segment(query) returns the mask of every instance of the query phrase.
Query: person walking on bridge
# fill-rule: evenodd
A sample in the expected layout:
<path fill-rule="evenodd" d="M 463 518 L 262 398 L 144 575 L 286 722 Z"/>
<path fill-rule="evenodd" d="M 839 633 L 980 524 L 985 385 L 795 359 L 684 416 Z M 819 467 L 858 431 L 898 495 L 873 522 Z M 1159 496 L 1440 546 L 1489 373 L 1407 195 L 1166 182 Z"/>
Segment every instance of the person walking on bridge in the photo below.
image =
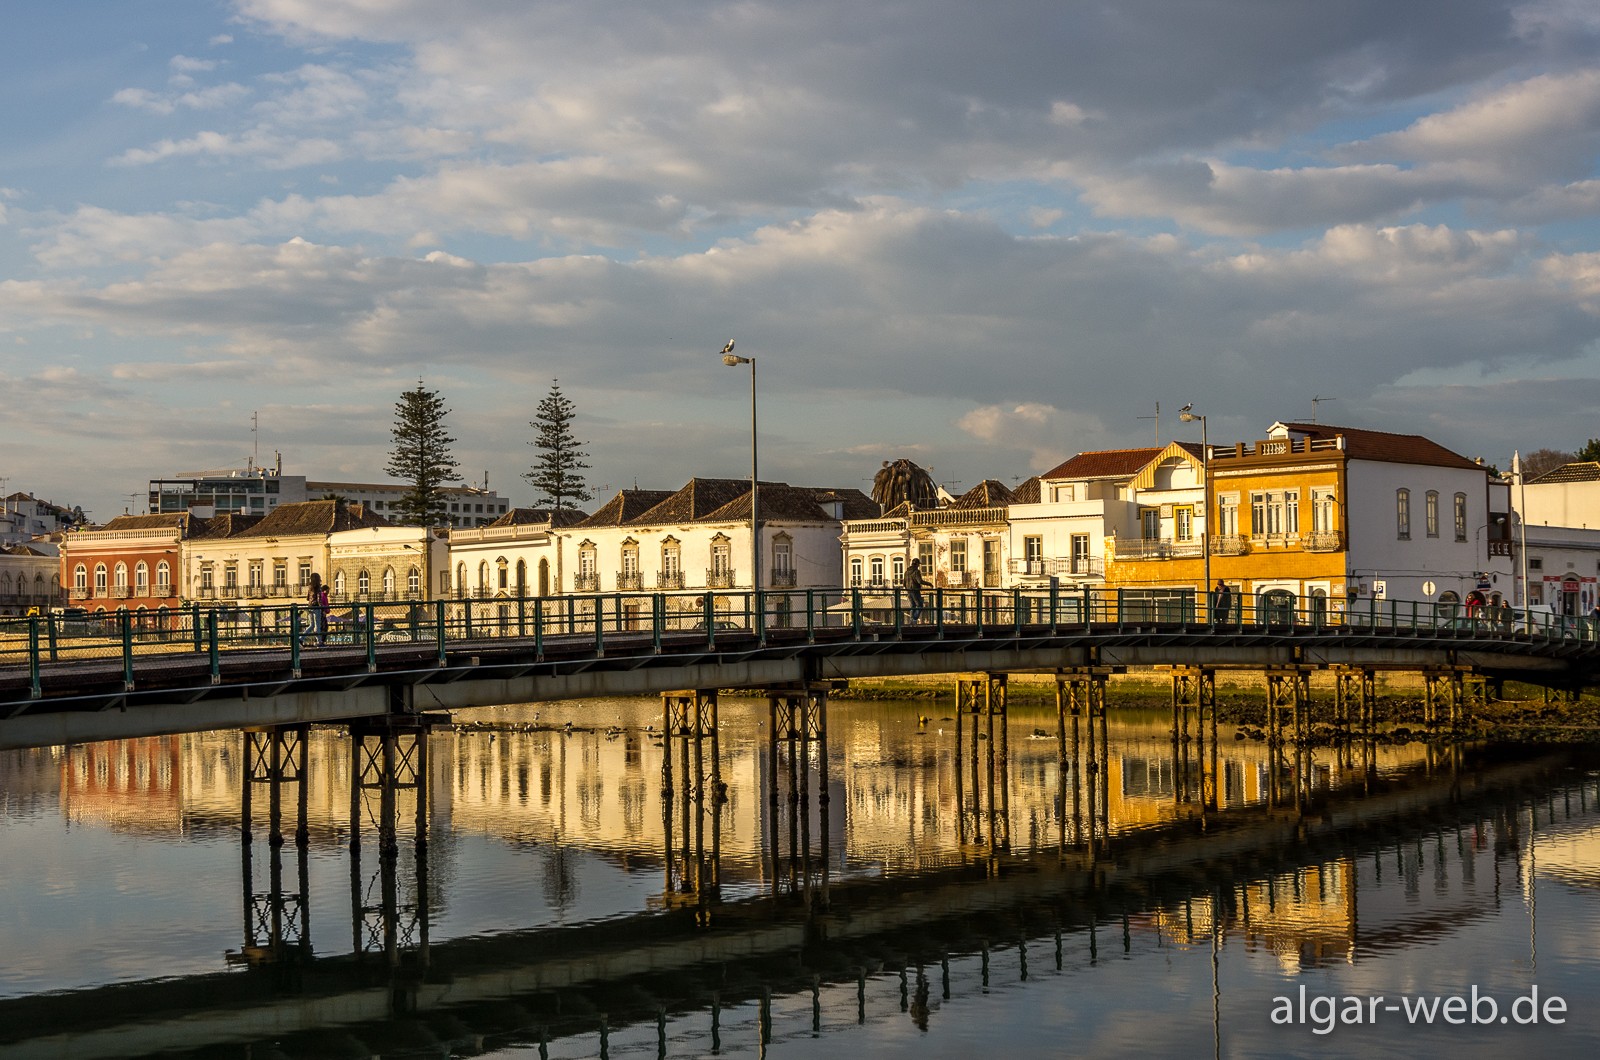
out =
<path fill-rule="evenodd" d="M 909 595 L 911 611 L 910 615 L 912 623 L 920 623 L 924 605 L 924 597 L 923 592 L 925 583 L 920 567 L 920 558 L 913 558 L 905 574 L 905 585 Z"/>
<path fill-rule="evenodd" d="M 1224 624 L 1228 622 L 1231 609 L 1232 598 L 1231 589 L 1222 579 L 1218 579 L 1212 594 L 1212 624 Z"/>
<path fill-rule="evenodd" d="M 309 635 L 316 637 L 319 645 L 325 645 L 328 629 L 330 601 L 328 591 L 319 574 L 313 572 L 310 576 L 307 597 L 310 613 L 310 624 Z"/>

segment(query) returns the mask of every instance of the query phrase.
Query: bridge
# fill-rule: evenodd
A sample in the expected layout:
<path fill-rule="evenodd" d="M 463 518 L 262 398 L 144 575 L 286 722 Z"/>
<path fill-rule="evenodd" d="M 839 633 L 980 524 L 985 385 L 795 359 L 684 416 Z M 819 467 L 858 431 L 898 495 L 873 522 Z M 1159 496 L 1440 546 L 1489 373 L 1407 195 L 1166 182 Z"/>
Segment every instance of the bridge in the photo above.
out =
<path fill-rule="evenodd" d="M 653 694 L 685 689 L 814 690 L 851 679 L 936 674 L 1054 673 L 1068 696 L 1102 694 L 1105 676 L 1141 667 L 1173 667 L 1174 699 L 1207 714 L 1217 670 L 1252 670 L 1269 676 L 1269 717 L 1301 721 L 1308 674 L 1327 669 L 1339 675 L 1341 713 L 1369 721 L 1373 675 L 1382 672 L 1420 672 L 1428 682 L 1427 721 L 1458 721 L 1474 696 L 1467 680 L 1520 680 L 1571 693 L 1596 683 L 1600 644 L 1594 624 L 1535 612 L 1461 612 L 1454 604 L 1369 600 L 1344 612 L 1247 607 L 1225 620 L 1196 615 L 1189 597 L 1159 600 L 1118 590 L 934 590 L 919 609 L 903 591 L 849 588 L 762 592 L 650 593 L 534 598 L 469 598 L 428 601 L 358 601 L 338 608 L 320 634 L 306 606 L 184 609 L 152 617 L 121 612 L 104 617 L 34 616 L 0 625 L 0 749 L 222 729 L 334 723 L 510 703 Z"/>

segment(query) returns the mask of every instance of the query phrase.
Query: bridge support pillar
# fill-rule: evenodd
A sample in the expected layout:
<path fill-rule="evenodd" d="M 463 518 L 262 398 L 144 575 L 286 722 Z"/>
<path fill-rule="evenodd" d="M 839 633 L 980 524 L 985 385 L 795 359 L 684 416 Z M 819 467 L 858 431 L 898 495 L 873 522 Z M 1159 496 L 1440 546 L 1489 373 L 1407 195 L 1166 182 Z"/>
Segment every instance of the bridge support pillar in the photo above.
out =
<path fill-rule="evenodd" d="M 958 839 L 964 845 L 971 844 L 993 855 L 1009 850 L 1009 753 L 1006 673 L 992 673 L 976 678 L 957 678 L 957 733 L 958 801 L 962 808 L 958 821 Z M 971 789 L 970 802 L 962 797 L 961 787 Z M 970 752 L 964 753 L 963 744 L 970 734 Z M 970 720 L 970 733 L 965 732 Z M 986 745 L 980 754 L 980 744 Z"/>
<path fill-rule="evenodd" d="M 721 810 L 727 799 L 727 789 L 720 772 L 718 694 L 714 689 L 662 693 L 664 728 L 662 784 L 665 861 L 665 892 L 669 902 L 688 896 L 697 904 L 702 922 L 709 921 L 708 901 L 715 898 L 720 889 L 720 862 Z M 675 750 L 680 758 L 681 785 L 674 787 L 673 762 Z M 674 818 L 678 826 L 678 847 L 674 841 Z M 707 843 L 706 817 L 710 817 L 710 837 Z"/>
<path fill-rule="evenodd" d="M 1290 740 L 1300 744 L 1306 738 L 1309 721 L 1309 671 L 1298 668 L 1266 671 L 1268 746 L 1278 746 Z M 1292 732 L 1286 732 L 1285 715 Z"/>
<path fill-rule="evenodd" d="M 1441 671 L 1428 671 L 1424 673 L 1425 688 L 1424 723 L 1431 730 L 1446 726 L 1453 731 L 1460 727 L 1465 719 L 1469 706 L 1474 703 L 1481 705 L 1485 697 L 1483 679 L 1471 676 L 1460 668 Z"/>
<path fill-rule="evenodd" d="M 308 726 L 292 726 L 242 732 L 245 772 L 241 801 L 241 841 L 244 929 L 241 959 L 252 964 L 310 957 L 307 806 L 307 750 Z M 268 789 L 269 864 L 266 890 L 257 890 L 253 859 L 253 791 L 260 784 Z M 282 787 L 294 783 L 297 793 L 295 839 L 298 872 L 293 885 L 285 884 L 283 861 Z"/>
<path fill-rule="evenodd" d="M 1364 733 L 1371 733 L 1375 723 L 1374 709 L 1375 701 L 1375 673 L 1369 669 L 1346 669 L 1335 670 L 1335 699 L 1336 725 L 1347 732 L 1353 727 Z"/>
<path fill-rule="evenodd" d="M 427 830 L 428 810 L 428 736 L 432 726 L 448 719 L 429 715 L 388 715 L 352 723 L 350 852 L 353 948 L 358 959 L 380 952 L 390 972 L 409 972 L 391 979 L 391 1007 L 398 1013 L 412 1010 L 416 987 L 429 962 Z M 414 873 L 414 897 L 402 900 L 399 882 L 401 869 L 400 844 L 402 822 L 411 817 L 411 863 Z M 363 834 L 368 820 L 374 823 L 378 839 L 378 868 L 369 881 L 362 869 Z"/>
<path fill-rule="evenodd" d="M 785 885 L 809 907 L 827 908 L 829 900 L 830 863 L 829 768 L 827 740 L 827 685 L 809 687 L 772 689 L 767 694 L 769 709 L 768 777 L 769 839 L 774 898 Z M 811 788 L 813 772 L 817 783 L 817 808 L 813 822 Z M 784 868 L 782 839 L 788 839 L 787 872 Z M 813 851 L 812 825 L 815 823 L 820 849 Z"/>

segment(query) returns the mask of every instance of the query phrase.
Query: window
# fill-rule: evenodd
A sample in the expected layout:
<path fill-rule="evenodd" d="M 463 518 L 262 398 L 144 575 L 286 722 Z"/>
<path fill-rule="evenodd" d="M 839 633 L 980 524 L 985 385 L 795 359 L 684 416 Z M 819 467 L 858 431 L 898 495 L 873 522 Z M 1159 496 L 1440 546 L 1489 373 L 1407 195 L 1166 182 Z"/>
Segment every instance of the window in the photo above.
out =
<path fill-rule="evenodd" d="M 107 589 L 107 567 L 102 563 L 95 565 L 94 574 L 94 586 L 96 595 L 102 595 L 106 593 Z"/>
<path fill-rule="evenodd" d="M 396 580 L 396 576 L 393 568 L 385 568 L 382 577 L 382 591 L 385 597 L 391 597 L 395 595 Z"/>
<path fill-rule="evenodd" d="M 621 573 L 626 577 L 636 577 L 640 571 L 640 563 L 639 548 L 636 542 L 630 540 L 623 543 L 621 551 Z"/>
<path fill-rule="evenodd" d="M 1455 541 L 1464 543 L 1467 539 L 1467 526 L 1468 522 L 1467 507 L 1467 497 L 1465 493 L 1455 493 L 1454 498 L 1454 521 Z"/>
<path fill-rule="evenodd" d="M 336 573 L 334 580 L 334 592 L 341 596 L 345 595 L 346 591 L 346 575 L 345 571 L 341 570 Z"/>
<path fill-rule="evenodd" d="M 1435 490 L 1428 490 L 1425 495 L 1425 527 L 1426 537 L 1435 538 L 1439 536 L 1439 493 Z"/>
<path fill-rule="evenodd" d="M 1029 573 L 1042 573 L 1043 551 L 1042 536 L 1026 536 L 1024 540 L 1024 556 Z"/>
<path fill-rule="evenodd" d="M 1397 538 L 1401 540 L 1410 540 L 1410 490 L 1405 488 L 1399 488 L 1396 493 Z"/>
<path fill-rule="evenodd" d="M 917 548 L 920 565 L 925 577 L 931 580 L 933 575 L 935 560 L 935 547 L 932 542 L 919 542 Z"/>
<path fill-rule="evenodd" d="M 303 559 L 299 561 L 298 572 L 298 584 L 302 590 L 309 586 L 312 572 L 312 564 L 310 560 Z"/>
<path fill-rule="evenodd" d="M 117 589 L 124 592 L 128 589 L 129 582 L 128 577 L 129 572 L 126 563 L 120 562 L 116 564 L 114 571 L 114 584 Z"/>
<path fill-rule="evenodd" d="M 896 555 L 892 558 L 891 569 L 893 580 L 893 584 L 897 586 L 904 584 L 904 580 L 906 561 L 904 555 Z"/>
<path fill-rule="evenodd" d="M 1176 541 L 1193 541 L 1193 507 L 1186 505 L 1174 508 L 1174 535 Z"/>
<path fill-rule="evenodd" d="M 149 569 L 147 563 L 141 561 L 135 565 L 134 576 L 134 584 L 138 595 L 146 595 L 149 587 Z"/>
<path fill-rule="evenodd" d="M 360 595 L 365 596 L 369 594 L 371 586 L 370 575 L 366 569 L 362 569 L 358 574 L 357 579 L 357 591 Z"/>
<path fill-rule="evenodd" d="M 792 541 L 786 537 L 781 536 L 774 539 L 772 549 L 772 569 L 775 574 L 787 574 L 793 571 L 793 560 Z"/>
<path fill-rule="evenodd" d="M 858 587 L 862 585 L 863 569 L 863 560 L 859 557 L 852 557 L 849 564 L 850 570 L 850 585 L 853 587 Z"/>
<path fill-rule="evenodd" d="M 467 574 L 465 562 L 458 562 L 456 569 L 455 579 L 456 591 L 458 595 L 464 596 L 467 589 Z M 444 575 L 442 578 L 444 590 L 448 593 L 448 575 Z"/>
<path fill-rule="evenodd" d="M 1077 574 L 1089 573 L 1090 561 L 1090 535 L 1085 533 L 1071 535 L 1070 541 L 1072 573 Z"/>
<path fill-rule="evenodd" d="M 1281 491 L 1252 491 L 1251 498 L 1252 537 L 1258 538 L 1298 534 L 1299 490 Z"/>
<path fill-rule="evenodd" d="M 1145 540 L 1158 540 L 1160 536 L 1160 510 L 1156 508 L 1142 508 L 1139 513 L 1140 519 L 1141 538 Z"/>
<path fill-rule="evenodd" d="M 88 575 L 86 566 L 81 563 L 75 566 L 73 574 L 73 586 L 75 590 L 86 591 L 88 586 Z"/>
<path fill-rule="evenodd" d="M 662 573 L 669 578 L 677 577 L 681 570 L 681 553 L 679 543 L 674 539 L 669 538 L 663 543 L 661 551 L 661 563 Z"/>
<path fill-rule="evenodd" d="M 421 586 L 421 573 L 418 567 L 412 566 L 408 569 L 407 578 L 407 590 L 408 596 L 414 597 L 419 594 Z"/>
<path fill-rule="evenodd" d="M 871 556 L 869 561 L 871 581 L 872 585 L 883 585 L 885 580 L 885 568 L 884 557 L 880 555 Z"/>
<path fill-rule="evenodd" d="M 203 563 L 200 567 L 200 588 L 207 590 L 213 589 L 215 585 L 214 578 L 214 566 L 210 563 Z"/>
<path fill-rule="evenodd" d="M 1239 535 L 1238 518 L 1239 494 L 1221 494 L 1217 496 L 1218 536 L 1235 537 Z"/>
<path fill-rule="evenodd" d="M 1312 491 L 1313 531 L 1317 533 L 1333 533 L 1337 531 L 1336 505 L 1334 493 L 1330 490 L 1314 490 Z"/>
<path fill-rule="evenodd" d="M 1070 502 L 1075 500 L 1075 487 L 1072 485 L 1060 485 L 1052 487 L 1052 500 L 1056 502 Z"/>
<path fill-rule="evenodd" d="M 288 564 L 286 560 L 275 560 L 273 571 L 273 586 L 278 589 L 286 589 L 288 584 Z"/>
<path fill-rule="evenodd" d="M 248 583 L 252 590 L 260 590 L 264 583 L 264 565 L 262 561 L 258 560 L 249 562 L 248 575 Z"/>
<path fill-rule="evenodd" d="M 156 585 L 159 590 L 164 592 L 170 589 L 171 583 L 171 569 L 169 563 L 163 560 L 157 564 L 156 571 Z"/>
<path fill-rule="evenodd" d="M 713 540 L 711 548 L 711 565 L 713 574 L 719 577 L 728 577 L 731 573 L 731 543 L 727 538 L 720 536 Z"/>
<path fill-rule="evenodd" d="M 963 539 L 950 541 L 950 569 L 952 573 L 963 574 L 967 571 L 967 542 Z"/>
<path fill-rule="evenodd" d="M 238 584 L 238 571 L 236 562 L 228 562 L 224 564 L 223 577 L 224 587 L 237 589 Z"/>
<path fill-rule="evenodd" d="M 481 560 L 478 569 L 478 587 L 481 592 L 487 592 L 490 583 L 489 578 L 489 566 L 487 560 Z M 591 573 L 593 568 L 591 554 Z"/>
<path fill-rule="evenodd" d="M 1291 535 L 1297 535 L 1299 531 L 1299 490 L 1288 490 L 1283 493 L 1284 521 L 1284 533 Z"/>

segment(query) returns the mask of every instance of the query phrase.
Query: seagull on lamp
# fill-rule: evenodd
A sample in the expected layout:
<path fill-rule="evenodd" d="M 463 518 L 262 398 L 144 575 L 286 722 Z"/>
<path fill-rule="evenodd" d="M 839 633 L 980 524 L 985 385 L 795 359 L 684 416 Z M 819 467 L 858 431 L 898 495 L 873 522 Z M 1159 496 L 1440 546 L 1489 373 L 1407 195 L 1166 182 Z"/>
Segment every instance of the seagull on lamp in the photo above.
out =
<path fill-rule="evenodd" d="M 729 339 L 721 353 L 724 354 L 729 354 L 735 349 L 735 340 Z"/>
<path fill-rule="evenodd" d="M 1180 415 L 1188 413 L 1192 410 L 1192 402 L 1182 407 L 1179 411 Z"/>

